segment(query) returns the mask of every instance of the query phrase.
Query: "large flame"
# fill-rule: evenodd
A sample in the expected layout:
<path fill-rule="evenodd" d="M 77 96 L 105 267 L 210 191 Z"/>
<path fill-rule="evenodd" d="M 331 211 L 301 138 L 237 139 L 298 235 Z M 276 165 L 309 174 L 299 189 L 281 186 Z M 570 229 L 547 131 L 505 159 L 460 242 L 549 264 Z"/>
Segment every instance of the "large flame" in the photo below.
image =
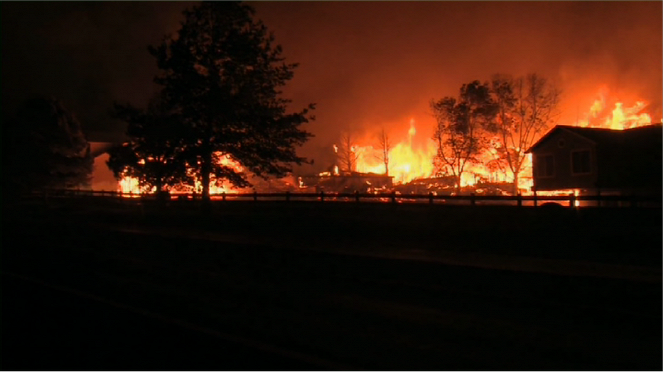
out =
<path fill-rule="evenodd" d="M 436 153 L 435 145 L 431 140 L 424 146 L 417 147 L 413 145 L 413 140 L 417 132 L 414 119 L 410 119 L 410 129 L 401 137 L 396 138 L 397 143 L 389 153 L 389 175 L 394 176 L 394 184 L 406 183 L 419 178 L 426 178 L 433 176 L 433 160 Z M 631 105 L 627 105 L 622 102 L 614 100 L 612 105 L 607 104 L 609 98 L 607 89 L 601 88 L 598 94 L 599 98 L 595 100 L 581 120 L 576 121 L 575 126 L 602 128 L 620 130 L 644 126 L 652 123 L 651 116 L 645 112 L 648 104 L 640 99 Z M 461 187 L 473 186 L 480 182 L 503 183 L 513 183 L 513 176 L 508 168 L 497 169 L 490 166 L 491 162 L 496 159 L 496 149 L 490 149 L 480 155 L 478 163 L 467 163 L 461 178 Z M 355 144 L 355 151 L 358 156 L 357 165 L 357 171 L 385 174 L 385 167 L 381 160 L 380 149 L 369 145 Z M 527 155 L 522 164 L 518 182 L 518 189 L 525 194 L 529 194 L 533 184 L 531 155 Z"/>
<path fill-rule="evenodd" d="M 433 140 L 414 141 L 418 133 L 414 119 L 410 119 L 408 129 L 390 133 L 390 141 L 393 145 L 388 153 L 389 163 L 388 174 L 393 177 L 394 184 L 404 184 L 417 179 L 432 177 L 434 171 L 433 160 L 437 151 Z M 631 105 L 627 105 L 617 100 L 607 103 L 609 98 L 607 89 L 603 88 L 599 91 L 598 97 L 587 110 L 586 114 L 577 120 L 575 126 L 603 128 L 620 130 L 648 125 L 652 122 L 649 114 L 645 112 L 648 103 L 640 100 Z M 480 155 L 477 163 L 467 163 L 461 178 L 461 187 L 471 187 L 481 182 L 500 183 L 513 183 L 513 176 L 507 168 L 491 166 L 497 155 L 496 149 L 492 148 Z M 352 144 L 351 148 L 357 157 L 356 172 L 385 174 L 385 167 L 381 149 L 367 144 L 375 140 L 367 140 Z M 524 159 L 519 176 L 518 189 L 525 194 L 529 194 L 533 184 L 531 155 Z M 140 188 L 138 180 L 125 176 L 118 184 L 119 192 L 139 194 L 155 191 L 146 187 Z M 229 182 L 212 178 L 210 185 L 210 195 L 239 192 Z M 227 156 L 217 154 L 220 164 L 231 167 L 238 172 L 244 172 L 242 166 Z M 194 187 L 178 187 L 168 190 L 173 194 L 203 191 L 201 183 L 197 180 Z M 340 175 L 337 164 L 333 169 L 333 175 Z M 338 153 L 338 147 L 334 144 L 334 152 Z M 301 180 L 291 182 L 301 185 Z M 332 172 L 323 172 L 328 177 Z"/>
<path fill-rule="evenodd" d="M 621 130 L 643 126 L 651 124 L 652 120 L 650 115 L 643 111 L 647 108 L 647 103 L 643 101 L 636 101 L 631 107 L 625 107 L 623 102 L 618 101 L 614 102 L 614 108 L 610 109 L 609 105 L 605 102 L 609 99 L 607 89 L 603 88 L 599 92 L 599 97 L 595 100 L 590 109 L 588 114 L 581 119 L 577 121 L 576 125 L 582 127 L 588 127 L 603 128 L 617 130 Z"/>
<path fill-rule="evenodd" d="M 432 160 L 435 154 L 435 147 L 432 141 L 427 142 L 422 146 L 414 146 L 414 138 L 417 133 L 414 119 L 410 119 L 410 127 L 405 138 L 395 144 L 388 153 L 389 166 L 389 170 L 388 174 L 393 177 L 394 183 L 406 183 L 418 178 L 423 178 L 430 177 L 433 172 L 433 164 Z M 385 166 L 382 157 L 382 149 L 371 146 L 363 146 L 355 145 L 357 157 L 357 172 L 385 174 Z"/>

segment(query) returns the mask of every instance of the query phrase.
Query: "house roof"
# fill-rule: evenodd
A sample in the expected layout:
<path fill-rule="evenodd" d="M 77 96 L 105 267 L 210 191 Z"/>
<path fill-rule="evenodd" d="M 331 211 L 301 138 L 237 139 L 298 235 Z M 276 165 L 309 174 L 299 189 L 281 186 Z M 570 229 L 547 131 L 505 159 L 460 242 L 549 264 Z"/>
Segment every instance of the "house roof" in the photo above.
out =
<path fill-rule="evenodd" d="M 626 129 L 627 130 L 618 130 L 599 128 L 575 127 L 576 126 L 557 125 L 528 149 L 525 153 L 530 153 L 545 142 L 552 136 L 560 131 L 566 131 L 582 137 L 598 145 L 604 146 L 606 145 L 610 146 L 615 145 L 640 146 L 649 143 L 661 142 L 662 128 L 662 124 L 655 124 L 642 127 Z"/>
<path fill-rule="evenodd" d="M 659 124 L 623 130 L 615 130 L 596 128 L 585 128 L 565 126 L 556 126 L 529 149 L 526 152 L 531 153 L 557 133 L 561 131 L 579 136 L 595 144 L 599 160 L 598 169 L 598 177 L 595 182 L 603 188 L 628 188 L 633 187 L 660 188 L 661 182 L 661 159 L 663 136 L 663 126 Z"/>

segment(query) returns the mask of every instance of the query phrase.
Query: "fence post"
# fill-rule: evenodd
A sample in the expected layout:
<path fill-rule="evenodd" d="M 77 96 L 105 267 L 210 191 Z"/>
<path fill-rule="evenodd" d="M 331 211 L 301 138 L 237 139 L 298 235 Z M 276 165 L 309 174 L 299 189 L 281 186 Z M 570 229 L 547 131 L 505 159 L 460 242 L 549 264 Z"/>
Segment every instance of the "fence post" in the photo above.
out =
<path fill-rule="evenodd" d="M 597 207 L 601 207 L 601 192 L 600 188 L 597 188 L 597 197 L 596 204 L 597 202 Z"/>
<path fill-rule="evenodd" d="M 320 198 L 321 202 L 324 202 L 324 192 L 322 189 L 320 192 Z"/>
<path fill-rule="evenodd" d="M 359 202 L 359 194 L 358 190 L 355 190 L 355 196 L 356 202 Z"/>
<path fill-rule="evenodd" d="M 290 192 L 288 191 L 286 191 L 286 196 L 285 194 L 286 202 L 288 202 L 290 201 Z"/>
<path fill-rule="evenodd" d="M 257 191 L 254 191 L 253 195 L 254 193 L 254 201 L 257 201 Z"/>
<path fill-rule="evenodd" d="M 472 193 L 470 194 L 471 198 L 471 205 L 474 206 L 476 205 L 475 194 L 476 193 Z"/>
<path fill-rule="evenodd" d="M 537 207 L 538 205 L 538 200 L 537 200 L 538 198 L 537 193 L 535 188 L 533 191 L 533 194 L 534 198 L 533 203 L 534 207 Z"/>
<path fill-rule="evenodd" d="M 222 195 L 222 201 L 224 201 L 225 203 L 226 199 L 226 192 L 223 192 Z"/>
<path fill-rule="evenodd" d="M 391 200 L 392 198 L 392 203 L 394 203 L 395 205 L 396 201 L 396 192 L 394 191 L 392 191 Z"/>
<path fill-rule="evenodd" d="M 433 202 L 433 193 L 431 192 L 429 192 L 429 204 L 431 204 L 432 206 Z"/>
<path fill-rule="evenodd" d="M 518 207 L 522 207 L 522 194 L 519 192 L 517 195 L 517 205 Z"/>
<path fill-rule="evenodd" d="M 569 203 L 569 207 L 574 208 L 575 206 L 576 197 L 574 193 L 571 193 L 570 196 Z"/>

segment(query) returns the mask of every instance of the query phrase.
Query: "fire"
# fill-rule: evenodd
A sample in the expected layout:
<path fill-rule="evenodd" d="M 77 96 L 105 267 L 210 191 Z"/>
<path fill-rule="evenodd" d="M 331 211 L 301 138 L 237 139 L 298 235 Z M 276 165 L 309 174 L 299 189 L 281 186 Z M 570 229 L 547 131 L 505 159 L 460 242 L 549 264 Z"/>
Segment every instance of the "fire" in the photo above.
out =
<path fill-rule="evenodd" d="M 599 97 L 595 100 L 590 109 L 589 114 L 582 119 L 577 121 L 576 125 L 582 127 L 603 128 L 617 130 L 621 130 L 643 126 L 651 124 L 652 120 L 650 115 L 644 111 L 648 106 L 646 102 L 642 101 L 636 101 L 631 107 L 626 107 L 623 102 L 618 101 L 614 102 L 614 108 L 610 109 L 606 103 L 608 92 L 606 88 L 602 88 L 599 92 Z"/>
<path fill-rule="evenodd" d="M 418 133 L 414 119 L 410 119 L 408 130 L 397 137 L 390 138 L 392 145 L 388 153 L 389 161 L 388 174 L 393 177 L 394 184 L 405 184 L 417 179 L 434 177 L 433 160 L 436 154 L 436 144 L 430 139 L 423 142 L 414 140 Z M 602 89 L 584 116 L 576 122 L 576 126 L 615 129 L 620 130 L 648 125 L 652 122 L 650 115 L 645 112 L 648 105 L 643 101 L 636 101 L 632 106 L 620 101 L 613 101 L 608 104 L 607 89 Z M 482 183 L 513 183 L 513 177 L 509 169 L 503 166 L 493 166 L 498 152 L 493 148 L 483 152 L 476 163 L 468 162 L 461 177 L 461 187 L 478 187 Z M 383 174 L 386 172 L 381 149 L 372 146 L 353 143 L 350 150 L 357 156 L 355 171 L 363 173 Z M 527 155 L 523 163 L 519 177 L 518 188 L 525 194 L 531 194 L 530 190 L 533 185 L 531 155 Z M 119 190 L 124 193 L 142 194 L 155 191 L 145 187 L 141 188 L 137 179 L 125 176 L 118 184 Z M 224 180 L 217 181 L 212 177 L 210 188 L 210 195 L 238 192 L 230 183 Z M 236 172 L 245 172 L 244 168 L 229 157 L 216 152 L 219 164 L 233 168 Z M 200 181 L 196 181 L 194 186 L 183 186 L 168 190 L 173 194 L 195 192 L 199 193 L 203 190 Z M 338 164 L 328 171 L 319 175 L 331 176 L 340 174 Z M 303 186 L 302 179 L 292 181 L 293 185 Z M 339 149 L 335 144 L 332 149 L 338 154 Z"/>
<path fill-rule="evenodd" d="M 389 175 L 394 177 L 394 183 L 406 183 L 418 178 L 423 178 L 430 177 L 433 173 L 433 164 L 432 160 L 435 154 L 435 147 L 433 141 L 428 141 L 424 146 L 417 148 L 413 145 L 414 138 L 417 133 L 414 119 L 411 119 L 406 139 L 395 144 L 390 150 L 388 154 L 389 160 Z M 371 146 L 356 146 L 356 153 L 358 156 L 356 168 L 358 172 L 385 174 L 385 165 L 381 158 L 381 149 L 376 149 Z"/>
<path fill-rule="evenodd" d="M 125 176 L 119 182 L 119 192 L 126 193 L 136 194 L 136 197 L 144 191 L 140 188 L 138 179 L 133 177 Z"/>
<path fill-rule="evenodd" d="M 433 159 L 436 153 L 435 144 L 430 140 L 425 146 L 417 148 L 413 147 L 413 140 L 418 131 L 412 118 L 407 135 L 394 146 L 389 153 L 389 175 L 394 177 L 394 184 L 404 184 L 416 179 L 432 177 L 433 173 Z M 613 101 L 614 107 L 608 104 L 608 89 L 602 88 L 599 92 L 599 98 L 595 100 L 582 120 L 578 120 L 576 126 L 602 128 L 620 130 L 648 125 L 652 123 L 651 116 L 645 112 L 648 105 L 643 101 L 637 101 L 632 105 L 627 105 L 623 102 Z M 472 187 L 481 182 L 500 183 L 513 183 L 513 176 L 508 168 L 496 169 L 492 168 L 488 165 L 496 158 L 496 151 L 492 149 L 479 156 L 478 162 L 467 164 L 461 177 L 461 187 Z M 380 158 L 380 151 L 372 146 L 355 145 L 355 150 L 358 157 L 357 168 L 358 172 L 385 174 L 385 167 Z M 519 176 L 518 187 L 524 194 L 530 194 L 533 185 L 531 153 L 525 156 Z"/>
<path fill-rule="evenodd" d="M 124 194 L 136 194 L 128 196 L 136 197 L 142 194 L 156 192 L 155 188 L 144 187 L 140 187 L 138 179 L 133 177 L 125 176 L 118 183 L 118 191 Z M 210 183 L 210 195 L 217 195 L 225 193 L 232 193 L 237 191 L 230 182 L 223 180 L 218 180 L 213 176 L 211 176 Z M 227 155 L 226 156 L 218 152 L 214 154 L 218 164 L 232 168 L 237 172 L 244 172 L 244 168 L 237 162 L 232 159 Z M 193 192 L 198 193 L 202 193 L 202 183 L 197 179 L 193 187 L 182 185 L 167 190 L 173 195 L 184 194 Z M 194 169 L 189 169 L 189 174 L 193 174 Z M 144 159 L 138 162 L 144 165 Z"/>

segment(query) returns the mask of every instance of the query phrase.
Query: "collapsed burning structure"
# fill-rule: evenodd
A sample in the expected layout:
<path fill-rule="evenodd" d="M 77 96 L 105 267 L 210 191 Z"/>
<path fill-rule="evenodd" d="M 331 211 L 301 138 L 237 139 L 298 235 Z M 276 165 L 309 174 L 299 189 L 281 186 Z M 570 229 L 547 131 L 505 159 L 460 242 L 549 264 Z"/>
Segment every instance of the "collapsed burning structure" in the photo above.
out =
<path fill-rule="evenodd" d="M 458 191 L 454 178 L 447 174 L 435 174 L 433 160 L 436 154 L 435 144 L 430 140 L 416 140 L 417 129 L 413 118 L 405 135 L 396 136 L 397 132 L 390 132 L 393 145 L 388 151 L 389 163 L 387 176 L 384 162 L 380 158 L 381 149 L 370 145 L 371 140 L 355 141 L 351 149 L 356 157 L 352 170 L 340 170 L 339 166 L 342 162 L 338 159 L 323 172 L 311 175 L 290 175 L 284 178 L 267 180 L 249 175 L 249 179 L 253 186 L 245 189 L 237 189 L 225 180 L 212 180 L 211 194 L 254 192 L 309 192 L 313 191 L 379 193 L 421 194 L 450 195 Z M 639 101 L 630 106 L 619 102 L 607 102 L 603 95 L 597 99 L 586 114 L 570 127 L 620 130 L 646 126 L 652 124 L 652 119 L 645 111 L 646 103 Z M 504 195 L 513 193 L 512 183 L 513 179 L 504 167 L 500 165 L 494 149 L 489 149 L 467 167 L 461 178 L 460 192 L 481 195 Z M 524 163 L 518 182 L 518 191 L 524 195 L 533 194 L 533 185 L 531 153 Z M 144 187 L 139 187 L 138 181 L 129 177 L 124 177 L 115 183 L 115 190 L 127 193 L 139 194 L 152 192 Z M 540 195 L 575 192 L 588 189 L 584 186 L 570 185 L 548 187 L 538 182 L 537 191 Z M 183 185 L 170 189 L 171 194 L 200 192 L 201 185 L 198 180 L 195 185 Z M 97 189 L 94 182 L 105 169 L 101 160 L 97 162 L 92 189 Z M 241 171 L 242 167 L 228 158 L 221 156 L 226 165 Z M 640 161 L 644 162 L 661 161 L 660 149 L 651 154 L 652 158 Z M 110 183 L 105 179 L 104 189 L 108 188 Z M 607 186 L 600 186 L 603 192 L 608 192 Z M 103 159 L 103 148 L 98 159 Z M 627 164 L 637 164 L 635 160 Z M 536 140 L 541 142 L 545 136 Z"/>
<path fill-rule="evenodd" d="M 316 192 L 325 191 L 323 192 L 344 193 L 354 192 L 367 193 L 378 193 L 393 190 L 393 177 L 382 174 L 354 172 L 345 172 L 334 174 L 328 172 L 324 172 L 318 175 L 300 177 L 301 181 L 300 187 L 305 189 L 314 188 Z"/>
<path fill-rule="evenodd" d="M 507 170 L 494 148 L 490 148 L 467 166 L 458 186 L 452 175 L 442 174 L 435 174 L 433 164 L 436 150 L 432 141 L 416 147 L 413 140 L 416 133 L 415 123 L 412 118 L 406 137 L 395 145 L 389 152 L 389 173 L 393 178 L 393 188 L 380 190 L 386 192 L 395 191 L 402 194 L 422 194 L 451 195 L 458 191 L 480 195 L 502 195 L 513 194 L 513 176 Z M 621 139 L 621 150 L 615 150 L 623 155 L 614 155 L 622 160 L 609 161 L 603 165 L 603 169 L 611 167 L 628 169 L 643 168 L 639 164 L 659 164 L 661 156 L 660 143 L 661 135 L 646 129 L 639 130 L 631 129 L 650 126 L 652 122 L 651 116 L 645 112 L 647 105 L 644 101 L 637 101 L 631 106 L 618 101 L 608 103 L 607 90 L 603 88 L 585 116 L 579 117 L 575 124 L 565 128 L 574 128 L 579 132 L 593 133 L 595 127 L 597 131 L 619 132 L 626 130 L 623 136 L 616 134 L 612 135 Z M 385 166 L 380 160 L 380 150 L 360 142 L 351 146 L 356 158 L 356 169 L 367 174 L 385 174 Z M 530 196 L 534 191 L 531 153 L 524 160 L 518 180 L 518 193 Z M 586 193 L 587 186 L 576 183 L 537 188 L 540 195 L 574 194 Z M 316 176 L 307 176 L 307 185 L 317 185 L 335 177 L 339 180 L 351 176 L 338 174 L 338 166 L 334 166 L 334 172 L 324 172 Z M 658 147 L 654 144 L 643 144 L 641 137 L 630 133 L 648 133 L 659 141 Z M 637 159 L 627 154 L 635 154 L 637 148 L 650 148 L 646 154 Z M 603 190 L 609 193 L 609 184 L 616 182 L 601 181 Z M 541 138 L 535 138 L 535 142 L 540 141 L 549 134 L 542 134 Z M 600 148 L 608 147 L 613 148 L 617 145 L 604 145 Z M 647 179 L 643 176 L 635 176 L 634 179 Z"/>

